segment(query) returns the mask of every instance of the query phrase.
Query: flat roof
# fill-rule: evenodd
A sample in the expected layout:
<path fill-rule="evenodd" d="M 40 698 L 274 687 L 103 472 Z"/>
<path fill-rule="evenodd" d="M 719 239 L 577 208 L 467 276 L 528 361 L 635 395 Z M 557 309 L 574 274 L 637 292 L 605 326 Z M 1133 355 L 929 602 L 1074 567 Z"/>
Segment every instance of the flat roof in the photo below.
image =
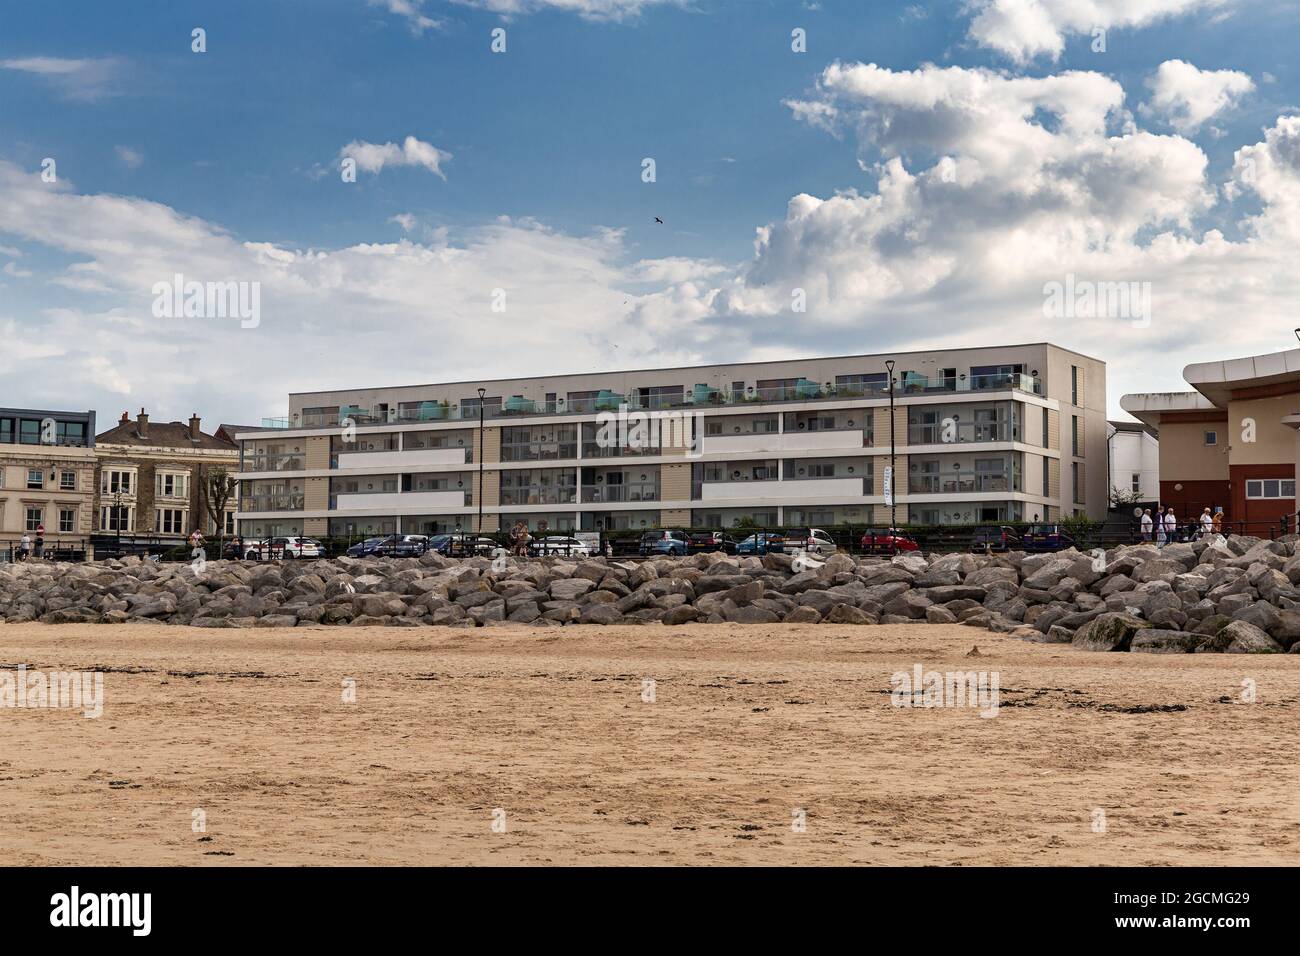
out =
<path fill-rule="evenodd" d="M 632 369 L 601 369 L 539 375 L 513 376 L 452 381 L 429 382 L 403 385 L 359 386 L 346 386 L 289 393 L 289 397 L 332 393 L 478 384 L 515 381 L 525 378 L 536 381 L 602 374 L 635 374 L 678 371 L 685 372 L 722 366 L 733 368 L 737 367 L 771 365 L 789 362 L 840 360 L 956 352 L 991 351 L 1002 349 L 1044 347 L 1068 353 L 1104 364 L 1103 360 L 1048 342 L 1031 342 L 883 352 L 828 356 L 794 356 L 787 358 L 767 359 L 744 362 L 715 362 L 698 365 Z"/>

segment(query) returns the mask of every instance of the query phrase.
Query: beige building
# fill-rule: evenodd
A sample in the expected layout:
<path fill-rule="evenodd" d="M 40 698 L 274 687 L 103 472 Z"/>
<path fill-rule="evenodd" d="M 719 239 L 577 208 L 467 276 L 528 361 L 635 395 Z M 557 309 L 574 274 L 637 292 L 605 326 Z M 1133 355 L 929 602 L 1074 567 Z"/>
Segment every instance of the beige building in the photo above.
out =
<path fill-rule="evenodd" d="M 25 534 L 34 539 L 42 528 L 47 549 L 85 551 L 93 528 L 95 413 L 24 409 L 0 408 L 0 560 L 9 558 L 11 549 Z"/>
<path fill-rule="evenodd" d="M 202 430 L 197 414 L 186 422 L 151 422 L 143 409 L 134 420 L 124 412 L 116 427 L 95 437 L 95 527 L 98 546 L 113 548 L 120 534 L 124 548 L 136 550 L 147 542 L 182 542 L 197 527 L 210 537 L 223 529 L 233 534 L 235 501 L 233 495 L 223 516 L 212 516 L 204 489 L 208 477 L 219 468 L 233 475 L 238 469 L 238 447 Z"/>
<path fill-rule="evenodd" d="M 1258 534 L 1287 517 L 1293 521 L 1296 510 L 1295 484 L 1298 450 L 1297 429 L 1300 425 L 1300 349 L 1249 357 L 1188 365 L 1182 372 L 1192 391 L 1169 393 L 1137 393 L 1123 396 L 1119 406 L 1145 424 L 1159 429 L 1160 500 L 1182 516 L 1193 518 L 1204 508 L 1222 509 L 1228 521 L 1247 523 L 1243 530 Z"/>
<path fill-rule="evenodd" d="M 934 525 L 1053 519 L 1079 512 L 1102 518 L 1108 509 L 1105 363 L 1046 343 L 1022 345 L 326 391 L 290 395 L 287 428 L 241 431 L 240 532 L 250 535 L 420 533 L 476 528 L 481 501 L 485 532 L 525 520 L 533 529 L 588 530 L 669 527 L 726 528 L 744 519 L 771 526 L 884 525 L 895 510 L 898 523 Z M 890 462 L 890 361 L 893 369 L 894 509 L 886 500 L 886 476 Z"/>

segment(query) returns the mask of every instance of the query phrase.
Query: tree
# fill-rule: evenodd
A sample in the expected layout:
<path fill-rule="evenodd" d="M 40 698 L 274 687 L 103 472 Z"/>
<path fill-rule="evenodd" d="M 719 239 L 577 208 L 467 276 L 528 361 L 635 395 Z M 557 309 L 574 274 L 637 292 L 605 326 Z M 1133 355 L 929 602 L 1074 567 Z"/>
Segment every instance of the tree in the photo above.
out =
<path fill-rule="evenodd" d="M 217 528 L 219 545 L 218 558 L 223 554 L 225 527 L 224 517 L 227 506 L 235 494 L 238 484 L 237 478 L 227 473 L 224 467 L 218 466 L 211 469 L 205 477 L 203 489 L 205 502 Z"/>
<path fill-rule="evenodd" d="M 1110 495 L 1111 508 L 1118 509 L 1135 506 L 1142 500 L 1141 492 L 1128 490 L 1117 487 L 1112 487 Z"/>

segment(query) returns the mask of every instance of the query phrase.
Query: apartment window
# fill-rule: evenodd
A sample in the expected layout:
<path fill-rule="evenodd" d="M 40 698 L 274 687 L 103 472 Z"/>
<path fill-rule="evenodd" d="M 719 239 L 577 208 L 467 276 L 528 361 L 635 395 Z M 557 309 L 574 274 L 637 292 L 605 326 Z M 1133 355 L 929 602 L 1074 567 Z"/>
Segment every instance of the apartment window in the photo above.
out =
<path fill-rule="evenodd" d="M 733 381 L 731 385 L 731 389 L 734 396 L 738 397 L 743 395 L 745 391 L 745 381 Z M 719 518 L 719 525 L 720 523 L 720 516 Z"/>
<path fill-rule="evenodd" d="M 1246 484 L 1246 498 L 1251 499 L 1279 499 L 1295 497 L 1295 479 L 1263 479 L 1261 480 L 1249 480 Z"/>
<path fill-rule="evenodd" d="M 59 475 L 59 487 L 61 491 L 76 491 L 76 472 L 62 471 Z"/>
<path fill-rule="evenodd" d="M 1206 446 L 1213 446 L 1217 445 L 1217 431 L 1211 430 L 1204 431 L 1204 442 Z"/>
<path fill-rule="evenodd" d="M 501 412 L 502 400 L 500 396 L 488 396 L 481 400 L 477 397 L 460 399 L 460 415 L 462 419 L 478 419 L 481 407 L 485 418 L 499 417 Z"/>
<path fill-rule="evenodd" d="M 684 397 L 684 388 L 680 385 L 673 386 L 663 386 L 641 387 L 636 390 L 641 407 L 651 409 L 681 405 Z"/>
<path fill-rule="evenodd" d="M 880 373 L 837 375 L 835 379 L 836 390 L 840 392 L 854 392 L 865 394 L 888 390 L 888 373 L 882 372 Z"/>
<path fill-rule="evenodd" d="M 1141 489 L 1141 483 L 1140 474 L 1134 472 L 1131 476 L 1131 492 L 1138 493 Z"/>
<path fill-rule="evenodd" d="M 133 477 L 132 471 L 112 470 L 105 470 L 101 477 L 101 493 L 130 495 L 132 493 Z"/>
<path fill-rule="evenodd" d="M 1071 462 L 1071 473 L 1073 497 L 1072 500 L 1076 502 L 1081 501 L 1081 491 L 1079 481 L 1079 466 L 1077 462 Z"/>
<path fill-rule="evenodd" d="M 25 513 L 25 530 L 29 532 L 36 532 L 43 523 L 43 509 L 39 507 L 27 507 Z"/>
<path fill-rule="evenodd" d="M 1075 457 L 1080 456 L 1080 437 L 1079 420 L 1078 416 L 1071 416 L 1071 431 L 1072 453 Z"/>
<path fill-rule="evenodd" d="M 1042 497 L 1049 497 L 1050 469 L 1050 460 L 1045 457 L 1042 461 Z"/>
<path fill-rule="evenodd" d="M 0 418 L 0 443 L 12 443 L 14 439 L 13 436 L 13 419 L 7 418 Z"/>
<path fill-rule="evenodd" d="M 4 488 L 5 482 L 5 472 L 6 470 L 1 463 L 0 466 L 0 489 Z"/>
<path fill-rule="evenodd" d="M 40 469 L 29 469 L 27 477 L 27 488 L 30 490 L 40 489 L 44 488 L 43 471 Z"/>
<path fill-rule="evenodd" d="M 76 528 L 76 510 L 63 508 L 59 512 L 59 532 L 62 534 L 69 534 L 74 532 Z"/>
<path fill-rule="evenodd" d="M 126 506 L 117 507 L 113 506 L 101 507 L 100 524 L 100 530 L 114 532 L 131 532 L 133 525 L 133 518 L 134 508 Z"/>
<path fill-rule="evenodd" d="M 84 447 L 86 443 L 86 425 L 82 422 L 72 422 L 58 421 L 56 425 L 56 441 L 58 445 Z"/>
<path fill-rule="evenodd" d="M 166 534 L 182 534 L 184 529 L 186 512 L 181 509 L 156 509 L 156 528 L 159 533 Z"/>
<path fill-rule="evenodd" d="M 41 435 L 41 424 L 39 420 L 20 420 L 19 443 L 24 444 L 39 444 Z"/>
<path fill-rule="evenodd" d="M 1043 407 L 1042 412 L 1042 441 L 1043 447 L 1047 448 L 1050 444 L 1049 435 L 1049 409 Z"/>
<path fill-rule="evenodd" d="M 156 474 L 155 481 L 155 493 L 157 497 L 176 498 L 188 498 L 188 474 L 180 473 L 164 473 Z"/>
<path fill-rule="evenodd" d="M 235 533 L 235 512 L 231 511 L 227 511 L 224 515 L 225 520 L 224 525 L 224 534 L 227 536 L 233 536 Z"/>
<path fill-rule="evenodd" d="M 1079 367 L 1071 365 L 1071 405 L 1079 406 Z"/>

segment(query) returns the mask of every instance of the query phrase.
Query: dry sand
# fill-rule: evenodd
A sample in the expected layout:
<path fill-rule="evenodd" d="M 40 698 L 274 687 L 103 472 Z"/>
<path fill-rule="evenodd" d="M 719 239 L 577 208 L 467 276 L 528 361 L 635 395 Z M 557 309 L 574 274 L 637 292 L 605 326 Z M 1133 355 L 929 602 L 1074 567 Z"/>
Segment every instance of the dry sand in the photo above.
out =
<path fill-rule="evenodd" d="M 201 630 L 182 627 L 0 625 L 0 665 L 105 671 L 105 714 L 97 721 L 66 710 L 0 709 L 0 860 L 9 864 L 1300 864 L 1299 656 L 1101 654 L 1023 642 L 961 626 L 748 626 L 384 629 Z M 1002 709 L 989 720 L 968 709 L 907 709 L 891 706 L 889 675 L 918 663 L 935 670 L 989 670 L 1001 674 Z M 1179 712 L 1123 712 L 1144 705 L 1185 705 Z M 356 703 L 341 700 L 344 678 L 356 679 Z M 1257 684 L 1257 702 L 1239 700 L 1247 677 Z M 792 811 L 806 810 L 806 832 L 794 832 Z M 193 810 L 206 813 L 206 833 L 192 831 Z M 655 679 L 653 704 L 641 700 L 644 678 Z M 492 831 L 494 809 L 504 809 L 505 832 Z M 1105 811 L 1105 833 L 1093 832 L 1096 809 Z"/>

